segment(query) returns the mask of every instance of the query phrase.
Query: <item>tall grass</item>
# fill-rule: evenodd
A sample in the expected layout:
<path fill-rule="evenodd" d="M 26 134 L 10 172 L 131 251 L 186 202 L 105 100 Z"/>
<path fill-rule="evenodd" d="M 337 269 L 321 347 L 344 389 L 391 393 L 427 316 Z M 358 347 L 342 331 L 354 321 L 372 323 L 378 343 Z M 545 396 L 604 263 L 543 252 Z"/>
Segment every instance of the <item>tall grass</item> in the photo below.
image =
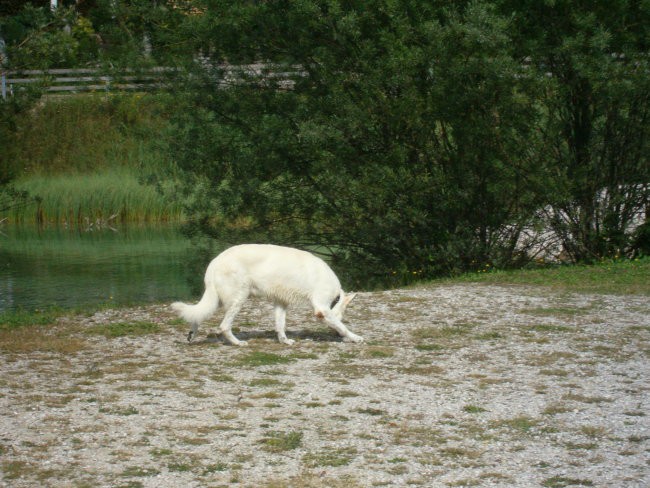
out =
<path fill-rule="evenodd" d="M 181 218 L 180 206 L 140 181 L 142 175 L 167 175 L 172 164 L 167 155 L 164 143 L 169 126 L 169 114 L 174 108 L 173 98 L 163 94 L 128 93 L 115 95 L 89 94 L 46 99 L 30 112 L 22 114 L 10 146 L 0 159 L 3 164 L 13 165 L 17 188 L 28 192 L 34 200 L 31 205 L 13 210 L 11 214 L 0 217 L 19 222 L 50 222 L 78 224 L 110 219 L 122 222 L 167 221 Z"/>
<path fill-rule="evenodd" d="M 11 221 L 30 223 L 62 223 L 70 225 L 93 225 L 97 223 L 108 224 L 112 222 L 156 222 L 177 220 L 181 218 L 182 210 L 178 203 L 165 199 L 154 187 L 142 184 L 134 170 L 127 168 L 118 168 L 85 174 L 81 173 L 52 175 L 34 175 L 17 182 L 17 188 L 37 197 L 33 204 L 15 209 L 8 217 Z"/>
<path fill-rule="evenodd" d="M 163 95 L 127 93 L 111 95 L 86 94 L 44 99 L 35 109 L 22 114 L 18 121 L 18 127 L 9 150 L 12 157 L 7 163 L 18 165 L 18 175 L 22 177 L 37 174 L 53 175 L 62 173 L 87 172 L 125 166 L 141 170 L 152 169 L 167 163 L 163 149 L 158 143 L 168 124 L 168 114 L 174 103 L 172 99 Z"/>

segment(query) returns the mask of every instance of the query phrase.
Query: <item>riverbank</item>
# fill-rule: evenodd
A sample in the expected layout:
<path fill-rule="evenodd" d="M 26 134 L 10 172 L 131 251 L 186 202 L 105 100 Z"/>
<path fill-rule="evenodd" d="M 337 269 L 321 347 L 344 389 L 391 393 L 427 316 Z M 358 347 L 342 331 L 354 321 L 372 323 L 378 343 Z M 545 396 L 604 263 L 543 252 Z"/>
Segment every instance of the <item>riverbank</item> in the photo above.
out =
<path fill-rule="evenodd" d="M 544 286 L 461 283 L 440 283 L 416 288 L 359 294 L 349 309 L 350 329 L 366 338 L 362 345 L 344 343 L 313 319 L 308 310 L 296 310 L 288 315 L 288 334 L 297 341 L 291 348 L 277 344 L 273 331 L 271 305 L 252 301 L 238 318 L 240 338 L 249 340 L 248 348 L 230 347 L 208 332 L 215 329 L 218 319 L 202 329 L 196 343 L 185 342 L 187 328 L 162 305 L 100 311 L 86 316 L 62 316 L 48 329 L 26 327 L 7 330 L 1 340 L 0 420 L 1 486 L 152 486 L 359 487 L 382 486 L 646 486 L 650 481 L 647 453 L 650 448 L 650 397 L 647 380 L 650 339 L 650 306 L 646 296 L 580 293 Z"/>

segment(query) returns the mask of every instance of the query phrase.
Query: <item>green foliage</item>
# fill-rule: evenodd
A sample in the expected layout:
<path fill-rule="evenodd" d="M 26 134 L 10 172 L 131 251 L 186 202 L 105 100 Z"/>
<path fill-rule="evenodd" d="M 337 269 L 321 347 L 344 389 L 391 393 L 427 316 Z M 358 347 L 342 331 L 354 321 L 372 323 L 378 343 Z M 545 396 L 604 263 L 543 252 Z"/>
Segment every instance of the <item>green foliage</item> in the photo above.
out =
<path fill-rule="evenodd" d="M 531 1 L 501 1 L 504 11 L 515 12 L 512 33 L 519 56 L 529 56 L 532 70 L 546 78 L 546 96 L 540 99 L 546 116 L 539 124 L 544 131 L 544 142 L 555 179 L 556 193 L 548 200 L 554 207 L 550 221 L 569 256 L 575 261 L 591 261 L 634 251 L 638 246 L 629 225 L 645 211 L 649 197 L 650 165 L 648 160 L 650 128 L 650 82 L 647 52 L 650 29 L 650 6 L 649 2 L 609 1 L 600 0 L 587 3 L 563 1 L 545 2 Z"/>
<path fill-rule="evenodd" d="M 15 1 L 0 10 L 0 27 L 11 67 L 68 67 L 105 62 L 115 67 L 160 63 L 192 65 L 194 71 L 177 90 L 171 159 L 178 163 L 183 183 L 167 195 L 184 203 L 192 219 L 187 231 L 217 238 L 222 242 L 264 241 L 322 250 L 341 274 L 346 286 L 392 285 L 473 270 L 522 266 L 529 258 L 517 244 L 521 231 L 537 225 L 555 231 L 568 260 L 583 262 L 648 253 L 646 206 L 649 198 L 650 79 L 647 75 L 650 3 L 622 0 L 593 2 L 486 0 L 455 2 L 302 0 L 297 2 L 151 1 L 98 0 L 51 12 L 46 7 L 18 6 Z M 13 149 L 19 111 L 4 103 L 0 123 L 0 143 Z M 48 144 L 29 146 L 41 171 L 57 171 L 60 164 Z M 22 167 L 11 149 L 1 154 L 0 184 L 19 176 Z M 158 174 L 161 181 L 178 175 L 165 164 Z M 113 151 L 129 150 L 127 141 L 117 137 Z M 74 164 L 91 167 L 92 158 L 82 154 Z M 247 63 L 258 63 L 258 72 L 248 69 Z M 75 147 L 92 147 L 87 140 Z"/>
<path fill-rule="evenodd" d="M 0 29 L 7 44 L 8 67 L 15 69 L 42 69 L 62 67 L 67 68 L 82 64 L 96 58 L 98 46 L 94 31 L 90 22 L 71 8 L 60 8 L 53 12 L 46 6 L 36 7 L 29 3 L 15 15 L 0 18 Z"/>
<path fill-rule="evenodd" d="M 13 180 L 13 190 L 5 189 L 0 196 L 0 212 L 10 220 L 25 222 L 66 222 L 70 224 L 93 222 L 97 219 L 119 222 L 179 220 L 181 213 L 180 202 L 163 196 L 158 190 L 170 185 L 169 180 L 175 176 L 168 171 L 172 165 L 162 143 L 169 128 L 169 111 L 173 110 L 174 102 L 166 95 L 145 95 L 136 93 L 109 96 L 97 95 L 70 96 L 60 99 L 50 99 L 39 104 L 36 108 L 13 115 L 13 131 L 7 135 L 8 150 L 0 156 L 0 161 L 7 163 L 7 181 Z M 165 175 L 158 183 L 159 188 L 144 183 L 150 176 L 156 174 Z"/>
<path fill-rule="evenodd" d="M 137 171 L 159 170 L 169 164 L 160 144 L 161 136 L 168 127 L 168 111 L 173 110 L 174 102 L 164 95 L 135 93 L 110 95 L 102 94 L 89 94 L 52 99 L 41 102 L 32 110 L 23 110 L 15 116 L 13 135 L 9 139 L 9 151 L 6 160 L 13 159 L 18 167 L 17 177 L 35 174 L 50 175 L 65 173 L 84 173 L 109 168 L 129 167 Z"/>
<path fill-rule="evenodd" d="M 178 40 L 177 27 L 187 15 L 191 4 L 170 1 L 133 0 L 127 1 L 98 0 L 91 2 L 60 2 L 57 9 L 51 10 L 48 2 L 14 4 L 0 10 L 0 35 L 6 43 L 6 58 L 2 64 L 14 70 L 60 68 L 70 68 L 87 65 L 106 64 L 113 66 L 134 66 L 142 64 L 168 63 L 178 57 L 187 55 L 185 43 Z"/>
<path fill-rule="evenodd" d="M 216 55 L 244 63 L 256 57 L 303 67 L 304 75 L 293 77 L 293 90 L 278 90 L 277 79 L 254 80 L 242 75 L 245 81 L 227 90 L 198 89 L 188 99 L 188 106 L 199 107 L 179 117 L 179 138 L 175 149 L 180 166 L 188 173 L 187 192 L 193 192 L 194 204 L 190 210 L 205 232 L 235 241 L 253 238 L 304 246 L 327 245 L 334 263 L 352 273 L 346 280 L 354 282 L 362 272 L 364 282 L 402 281 L 416 270 L 421 277 L 471 268 L 473 263 L 499 255 L 498 231 L 538 204 L 539 184 L 546 176 L 533 151 L 537 139 L 530 122 L 537 112 L 527 91 L 533 84 L 523 76 L 522 64 L 511 56 L 506 30 L 508 23 L 487 4 L 474 2 L 465 8 L 435 9 L 416 2 L 370 2 L 299 2 L 288 7 L 272 2 L 257 6 L 208 8 L 201 26 L 214 45 Z"/>
<path fill-rule="evenodd" d="M 0 153 L 0 189 L 18 176 L 21 168 L 15 157 L 15 149 L 14 147 L 16 134 L 20 127 L 21 118 L 32 108 L 40 95 L 37 90 L 31 90 L 12 97 L 7 100 L 0 100 L 0 145 L 3 149 Z"/>

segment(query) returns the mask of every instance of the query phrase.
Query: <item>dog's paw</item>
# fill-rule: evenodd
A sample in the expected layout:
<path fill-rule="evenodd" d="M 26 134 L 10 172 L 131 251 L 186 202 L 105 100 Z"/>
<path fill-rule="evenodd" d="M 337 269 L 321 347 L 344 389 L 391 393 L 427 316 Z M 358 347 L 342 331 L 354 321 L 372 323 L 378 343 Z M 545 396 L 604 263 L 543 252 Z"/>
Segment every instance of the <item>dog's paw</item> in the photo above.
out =
<path fill-rule="evenodd" d="M 287 345 L 293 345 L 295 342 L 295 340 L 286 338 L 280 340 L 280 343 Z"/>
<path fill-rule="evenodd" d="M 364 341 L 363 337 L 357 335 L 352 333 L 350 333 L 350 335 L 343 338 L 344 341 L 346 342 L 361 343 Z"/>
<path fill-rule="evenodd" d="M 235 345 L 239 346 L 240 347 L 244 347 L 248 345 L 248 342 L 246 341 L 240 341 L 242 340 L 238 341 Z"/>

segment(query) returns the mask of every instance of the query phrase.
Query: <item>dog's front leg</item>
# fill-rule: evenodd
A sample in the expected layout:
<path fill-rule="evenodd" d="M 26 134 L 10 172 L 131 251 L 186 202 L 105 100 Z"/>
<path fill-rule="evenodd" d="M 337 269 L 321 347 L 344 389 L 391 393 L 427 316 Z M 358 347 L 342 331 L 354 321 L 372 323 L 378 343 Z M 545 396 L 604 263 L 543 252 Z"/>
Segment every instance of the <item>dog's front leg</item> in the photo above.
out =
<path fill-rule="evenodd" d="M 275 325 L 278 338 L 279 342 L 286 345 L 292 345 L 295 341 L 287 338 L 286 333 L 286 308 L 282 305 L 276 303 L 275 310 Z"/>
<path fill-rule="evenodd" d="M 316 316 L 320 318 L 324 318 L 327 324 L 339 334 L 346 341 L 358 343 L 363 342 L 363 338 L 362 337 L 351 332 L 342 322 L 342 321 L 336 318 L 331 311 L 328 310 L 324 312 L 317 312 Z"/>

